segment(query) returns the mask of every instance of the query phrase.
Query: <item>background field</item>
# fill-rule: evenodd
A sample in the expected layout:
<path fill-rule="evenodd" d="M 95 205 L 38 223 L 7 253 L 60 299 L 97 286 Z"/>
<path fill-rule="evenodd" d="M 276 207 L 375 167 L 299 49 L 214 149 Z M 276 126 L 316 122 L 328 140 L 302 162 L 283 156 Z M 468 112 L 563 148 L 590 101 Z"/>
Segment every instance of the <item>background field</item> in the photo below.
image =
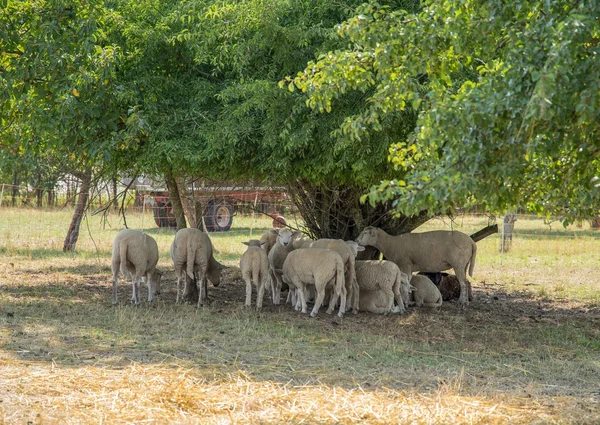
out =
<path fill-rule="evenodd" d="M 12 423 L 303 423 L 574 423 L 600 423 L 600 284 L 597 275 L 600 262 L 600 234 L 587 227 L 563 229 L 558 223 L 547 226 L 538 218 L 519 216 L 510 252 L 499 254 L 500 237 L 494 235 L 479 242 L 473 285 L 475 300 L 464 314 L 450 301 L 437 312 L 411 308 L 408 315 L 383 317 L 362 313 L 337 320 L 322 313 L 314 320 L 295 313 L 287 306 L 273 307 L 268 299 L 261 314 L 243 308 L 244 290 L 237 266 L 245 247 L 240 242 L 259 235 L 270 226 L 270 220 L 259 217 L 235 217 L 233 231 L 211 235 L 220 262 L 229 265 L 220 288 L 209 287 L 211 302 L 199 310 L 190 305 L 175 305 L 175 279 L 168 253 L 174 230 L 155 228 L 151 215 L 130 212 L 127 223 L 133 228 L 143 228 L 157 240 L 161 254 L 159 266 L 167 271 L 159 301 L 151 306 L 129 307 L 130 286 L 122 280 L 119 306 L 111 305 L 110 254 L 111 241 L 123 225 L 116 215 L 103 222 L 96 216 L 84 221 L 76 254 L 63 254 L 61 248 L 71 212 L 3 208 L 0 226 L 0 423 Z M 488 216 L 463 216 L 453 221 L 434 219 L 419 229 L 452 228 L 471 233 L 487 225 Z"/>

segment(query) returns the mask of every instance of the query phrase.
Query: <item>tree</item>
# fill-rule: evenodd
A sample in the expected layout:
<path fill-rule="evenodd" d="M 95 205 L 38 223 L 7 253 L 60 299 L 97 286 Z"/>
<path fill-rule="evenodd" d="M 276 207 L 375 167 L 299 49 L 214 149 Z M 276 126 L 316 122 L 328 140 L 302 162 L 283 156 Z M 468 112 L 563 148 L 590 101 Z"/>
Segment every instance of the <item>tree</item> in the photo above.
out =
<path fill-rule="evenodd" d="M 209 168 L 213 177 L 266 180 L 271 183 L 287 186 L 302 214 L 309 231 L 313 236 L 352 238 L 366 225 L 379 223 L 394 228 L 393 233 L 410 230 L 423 222 L 426 217 L 420 213 L 394 221 L 389 213 L 390 205 L 360 206 L 359 198 L 371 183 L 389 176 L 394 169 L 387 161 L 387 149 L 392 142 L 405 138 L 415 125 L 416 113 L 389 114 L 382 122 L 380 132 L 374 137 L 351 138 L 343 127 L 349 115 L 358 110 L 365 110 L 364 101 L 369 93 L 354 93 L 341 100 L 335 112 L 324 116 L 306 107 L 306 96 L 286 85 L 283 91 L 278 84 L 288 75 L 299 72 L 311 58 L 334 47 L 340 47 L 346 43 L 335 36 L 334 27 L 350 15 L 359 1 L 345 5 L 331 1 L 298 1 L 292 6 L 285 0 L 243 2 L 190 2 L 187 14 L 180 19 L 194 24 L 177 36 L 176 40 L 186 40 L 193 50 L 196 67 L 210 72 L 204 79 L 204 93 L 213 92 L 214 103 L 197 104 L 209 119 L 198 119 L 194 138 L 195 148 L 185 157 L 189 168 Z M 417 2 L 396 2 L 414 10 Z"/>
<path fill-rule="evenodd" d="M 576 215 L 595 215 L 598 211 L 600 160 L 599 118 L 600 104 L 600 3 L 593 1 L 514 1 L 473 2 L 427 1 L 423 10 L 417 13 L 371 3 L 359 7 L 355 15 L 340 26 L 338 33 L 350 46 L 322 55 L 293 80 L 294 85 L 309 95 L 309 104 L 316 110 L 335 111 L 342 100 L 355 93 L 366 93 L 360 112 L 349 117 L 339 129 L 359 138 L 379 132 L 389 115 L 414 111 L 419 113 L 416 125 L 407 139 L 399 138 L 390 147 L 390 159 L 396 170 L 396 177 L 372 188 L 367 198 L 372 202 L 391 200 L 399 213 L 410 214 L 425 210 L 432 214 L 480 204 L 497 213 L 516 206 L 541 214 L 561 214 L 567 223 Z"/>

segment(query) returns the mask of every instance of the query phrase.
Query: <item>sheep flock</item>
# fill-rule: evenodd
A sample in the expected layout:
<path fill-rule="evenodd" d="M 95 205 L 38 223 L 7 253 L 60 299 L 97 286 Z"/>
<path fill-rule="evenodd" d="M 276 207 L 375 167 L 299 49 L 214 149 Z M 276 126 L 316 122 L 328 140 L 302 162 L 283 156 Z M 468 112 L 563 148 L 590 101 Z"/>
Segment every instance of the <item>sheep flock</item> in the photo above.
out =
<path fill-rule="evenodd" d="M 309 315 L 316 316 L 321 306 L 327 306 L 327 313 L 331 314 L 336 309 L 340 318 L 348 309 L 355 313 L 362 311 L 378 314 L 404 314 L 409 306 L 439 309 L 449 292 L 440 286 L 440 272 L 453 268 L 455 275 L 453 292 L 463 310 L 472 298 L 470 284 L 466 278 L 467 273 L 472 276 L 477 250 L 475 242 L 466 234 L 456 231 L 434 231 L 391 236 L 381 229 L 371 226 L 364 229 L 354 242 L 331 239 L 310 240 L 298 231 L 293 232 L 287 228 L 269 229 L 258 239 L 242 242 L 248 247 L 240 259 L 240 272 L 246 288 L 245 307 L 252 307 L 252 293 L 256 292 L 256 309 L 261 310 L 265 293 L 270 293 L 273 305 L 280 305 L 282 293 L 287 293 L 285 301 L 296 311 L 307 313 L 308 302 L 314 305 Z M 198 307 L 208 299 L 208 280 L 215 287 L 219 285 L 222 266 L 214 257 L 212 244 L 209 235 L 197 229 L 185 228 L 177 232 L 170 248 L 170 253 L 177 280 L 176 304 L 198 289 Z M 140 304 L 139 285 L 142 280 L 148 285 L 148 303 L 160 292 L 161 271 L 157 269 L 158 249 L 156 242 L 151 236 L 141 231 L 126 229 L 118 233 L 114 240 L 112 253 L 113 303 L 117 303 L 117 289 L 119 272 L 132 280 L 132 305 Z M 367 246 L 375 247 L 383 256 L 383 260 L 360 260 L 356 258 Z M 182 294 L 180 281 L 184 282 Z"/>

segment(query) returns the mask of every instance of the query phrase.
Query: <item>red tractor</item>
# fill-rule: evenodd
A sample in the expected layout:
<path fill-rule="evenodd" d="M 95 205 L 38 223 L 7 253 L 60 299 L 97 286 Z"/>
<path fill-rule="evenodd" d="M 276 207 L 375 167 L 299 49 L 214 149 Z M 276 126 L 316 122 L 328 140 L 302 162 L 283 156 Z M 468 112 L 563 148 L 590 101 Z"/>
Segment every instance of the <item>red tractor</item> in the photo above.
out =
<path fill-rule="evenodd" d="M 228 187 L 213 187 L 209 188 L 195 188 L 194 193 L 203 205 L 203 211 L 204 222 L 208 231 L 226 231 L 230 229 L 235 215 L 242 212 L 259 212 L 273 217 L 277 227 L 286 222 L 283 216 L 283 204 L 289 201 L 286 193 L 279 189 L 261 187 L 252 189 Z M 176 220 L 172 205 L 167 191 L 148 191 L 147 193 L 153 200 L 153 213 L 156 224 L 160 227 L 176 227 Z"/>

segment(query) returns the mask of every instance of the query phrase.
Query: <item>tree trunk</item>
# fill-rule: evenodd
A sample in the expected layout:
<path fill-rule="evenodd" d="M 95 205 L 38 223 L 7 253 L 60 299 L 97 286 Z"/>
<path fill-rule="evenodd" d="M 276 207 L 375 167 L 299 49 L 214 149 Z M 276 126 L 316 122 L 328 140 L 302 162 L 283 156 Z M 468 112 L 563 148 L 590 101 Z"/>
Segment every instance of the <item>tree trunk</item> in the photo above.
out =
<path fill-rule="evenodd" d="M 53 189 L 49 189 L 48 192 L 48 206 L 49 208 L 53 208 L 54 207 L 55 197 L 55 190 Z"/>
<path fill-rule="evenodd" d="M 63 249 L 64 252 L 71 252 L 75 250 L 79 234 L 80 225 L 88 203 L 91 183 L 91 171 L 86 171 L 81 176 L 81 184 L 79 188 L 78 199 L 67 235 L 64 242 Z"/>
<path fill-rule="evenodd" d="M 314 238 L 329 238 L 349 240 L 354 240 L 366 226 L 378 226 L 390 234 L 395 235 L 409 232 L 429 220 L 425 211 L 418 215 L 408 217 L 404 216 L 396 217 L 393 213 L 393 207 L 389 204 L 379 204 L 375 207 L 360 203 L 360 197 L 366 192 L 366 188 L 342 186 L 316 186 L 307 182 L 297 182 L 292 185 L 288 185 L 288 192 L 303 218 L 305 225 L 303 230 L 310 236 Z M 372 252 L 373 257 L 379 253 Z"/>
<path fill-rule="evenodd" d="M 183 208 L 180 195 L 178 190 L 176 181 L 171 172 L 167 172 L 169 173 L 165 173 L 165 182 L 169 191 L 169 195 L 176 219 L 177 225 L 177 230 L 179 230 L 187 227 L 187 225 Z"/>
<path fill-rule="evenodd" d="M 200 228 L 201 221 L 200 223 L 196 214 L 196 210 L 194 205 L 194 201 L 187 188 L 185 178 L 181 177 L 175 178 L 183 210 L 189 224 L 190 228 Z"/>
<path fill-rule="evenodd" d="M 13 178 L 12 197 L 11 202 L 13 207 L 17 206 L 16 205 L 16 200 L 18 192 L 18 185 L 17 187 L 18 181 L 18 172 L 15 170 L 13 174 Z"/>

